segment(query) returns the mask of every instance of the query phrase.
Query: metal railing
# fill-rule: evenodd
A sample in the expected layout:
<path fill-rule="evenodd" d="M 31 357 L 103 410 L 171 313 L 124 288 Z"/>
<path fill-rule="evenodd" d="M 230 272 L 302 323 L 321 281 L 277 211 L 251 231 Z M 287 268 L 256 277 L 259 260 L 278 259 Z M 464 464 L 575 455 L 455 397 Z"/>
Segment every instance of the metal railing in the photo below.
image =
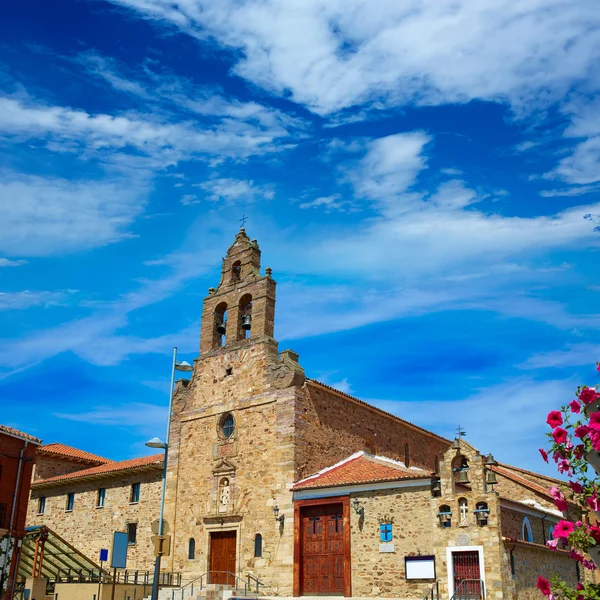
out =
<path fill-rule="evenodd" d="M 453 595 L 450 600 L 485 600 L 485 585 L 482 579 L 463 579 L 456 588 Z"/>
<path fill-rule="evenodd" d="M 98 569 L 66 569 L 57 571 L 56 577 L 49 580 L 54 583 L 112 583 L 114 581 L 119 584 L 134 585 L 151 585 L 153 582 L 153 571 L 125 570 L 118 570 L 115 572 Z M 166 587 L 180 587 L 182 580 L 182 573 L 160 572 L 159 585 Z"/>
<path fill-rule="evenodd" d="M 184 586 L 177 590 L 172 590 L 171 595 L 171 600 L 184 600 L 194 595 L 194 591 L 202 591 L 207 585 L 217 583 L 224 583 L 221 581 L 214 581 L 214 579 L 226 579 L 225 585 L 231 585 L 230 581 L 234 582 L 232 586 L 234 590 L 239 591 L 243 590 L 245 596 L 250 591 L 255 591 L 258 595 L 260 586 L 264 584 L 257 578 L 249 573 L 246 580 L 229 571 L 209 571 L 189 582 Z"/>
<path fill-rule="evenodd" d="M 429 588 L 427 593 L 423 599 L 424 600 L 439 600 L 439 582 L 436 580 L 435 582 L 431 584 Z"/>

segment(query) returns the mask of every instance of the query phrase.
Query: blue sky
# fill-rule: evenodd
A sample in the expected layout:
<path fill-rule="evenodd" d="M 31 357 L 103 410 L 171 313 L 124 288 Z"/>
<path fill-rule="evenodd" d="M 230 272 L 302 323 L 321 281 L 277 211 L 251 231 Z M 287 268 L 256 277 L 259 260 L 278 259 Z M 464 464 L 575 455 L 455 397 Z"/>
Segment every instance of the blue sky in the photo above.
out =
<path fill-rule="evenodd" d="M 220 261 L 246 214 L 248 234 L 257 239 L 279 285 L 276 332 L 281 347 L 298 350 L 307 374 L 448 437 L 460 423 L 472 444 L 506 462 L 552 473 L 539 459 L 547 411 L 570 399 L 578 383 L 596 383 L 594 363 L 600 356 L 599 222 L 583 216 L 600 214 L 600 15 L 592 3 L 563 0 L 492 1 L 240 0 L 134 0 L 49 2 L 30 0 L 3 5 L 0 29 L 0 391 L 3 422 L 51 441 L 60 441 L 117 459 L 145 454 L 144 440 L 163 433 L 172 346 L 188 361 L 197 355 L 202 298 L 219 279 Z"/>

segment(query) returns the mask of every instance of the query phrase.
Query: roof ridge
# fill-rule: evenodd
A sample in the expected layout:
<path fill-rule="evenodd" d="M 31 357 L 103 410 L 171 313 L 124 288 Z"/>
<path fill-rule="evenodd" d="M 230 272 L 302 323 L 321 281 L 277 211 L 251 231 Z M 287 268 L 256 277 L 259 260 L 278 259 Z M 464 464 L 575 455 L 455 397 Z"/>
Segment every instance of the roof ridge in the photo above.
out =
<path fill-rule="evenodd" d="M 366 454 L 364 450 L 360 450 L 335 464 L 324 468 L 317 472 L 298 481 L 293 484 L 294 487 L 307 481 L 317 478 L 321 476 L 345 465 L 357 459 Z"/>
<path fill-rule="evenodd" d="M 36 437 L 11 427 L 4 425 L 0 424 L 0 432 L 4 433 L 13 437 L 18 437 L 31 442 L 35 444 L 42 444 L 42 440 Z"/>
<path fill-rule="evenodd" d="M 81 449 L 59 442 L 52 442 L 41 446 L 38 448 L 38 452 L 56 455 L 83 461 L 102 463 L 100 464 L 116 462 L 115 461 Z"/>

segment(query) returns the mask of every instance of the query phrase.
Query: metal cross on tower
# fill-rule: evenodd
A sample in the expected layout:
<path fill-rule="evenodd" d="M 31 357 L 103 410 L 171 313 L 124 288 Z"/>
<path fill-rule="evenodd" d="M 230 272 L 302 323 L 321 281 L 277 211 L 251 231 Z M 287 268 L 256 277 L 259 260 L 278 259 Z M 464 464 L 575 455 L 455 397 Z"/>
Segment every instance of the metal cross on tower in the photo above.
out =
<path fill-rule="evenodd" d="M 241 224 L 242 222 L 241 228 L 244 228 L 245 222 L 247 221 L 247 217 L 243 214 L 241 219 L 240 220 Z"/>
<path fill-rule="evenodd" d="M 460 425 L 456 428 L 456 430 L 457 438 L 460 439 L 460 438 L 465 436 L 466 434 L 466 432 L 462 429 Z"/>

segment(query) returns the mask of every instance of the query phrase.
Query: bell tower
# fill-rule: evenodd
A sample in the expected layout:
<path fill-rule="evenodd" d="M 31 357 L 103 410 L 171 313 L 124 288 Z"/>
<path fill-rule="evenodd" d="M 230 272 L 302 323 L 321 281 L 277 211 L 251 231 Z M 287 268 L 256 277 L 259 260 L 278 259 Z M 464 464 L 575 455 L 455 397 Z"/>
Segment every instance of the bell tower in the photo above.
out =
<path fill-rule="evenodd" d="M 229 350 L 239 347 L 249 340 L 256 341 L 274 341 L 275 293 L 276 283 L 271 276 L 271 269 L 267 267 L 265 275 L 261 276 L 260 269 L 260 261 L 261 253 L 256 240 L 250 240 L 242 227 L 223 260 L 221 280 L 217 289 L 209 288 L 209 295 L 204 301 L 200 341 L 200 358 L 225 348 Z"/>

